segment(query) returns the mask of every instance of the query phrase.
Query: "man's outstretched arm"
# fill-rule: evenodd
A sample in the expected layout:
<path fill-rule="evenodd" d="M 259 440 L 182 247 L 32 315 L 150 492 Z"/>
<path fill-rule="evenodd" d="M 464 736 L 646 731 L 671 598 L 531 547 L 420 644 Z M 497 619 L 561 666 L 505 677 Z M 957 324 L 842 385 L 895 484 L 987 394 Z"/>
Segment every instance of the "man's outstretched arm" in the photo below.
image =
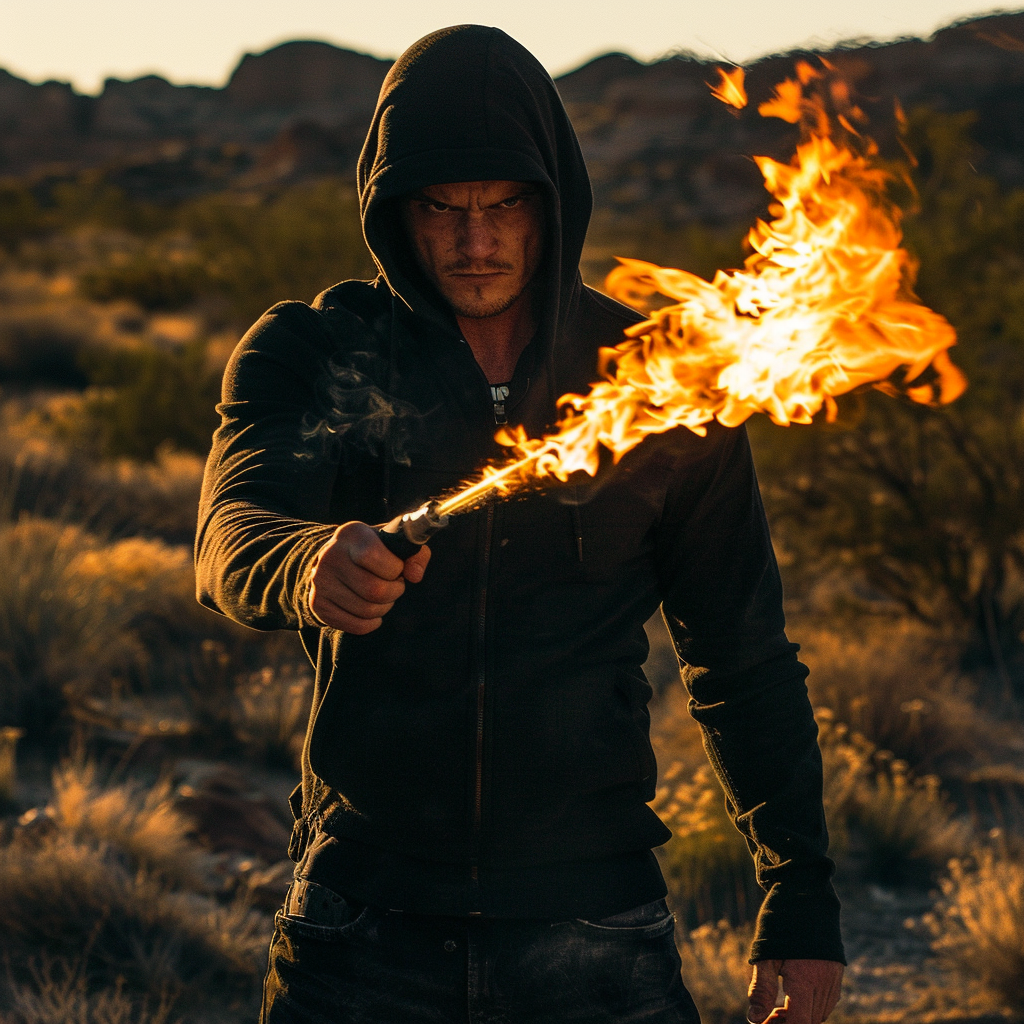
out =
<path fill-rule="evenodd" d="M 727 430 L 712 423 L 705 441 L 687 445 L 688 455 L 677 469 L 658 539 L 658 565 L 662 578 L 663 608 L 691 698 L 688 710 L 702 728 L 705 749 L 723 787 L 729 812 L 753 853 L 759 885 L 766 891 L 751 952 L 751 963 L 761 963 L 752 1020 L 771 990 L 766 1015 L 774 1004 L 780 967 L 771 983 L 772 965 L 785 964 L 791 989 L 790 1019 L 806 1024 L 819 1009 L 829 1010 L 845 958 L 839 931 L 839 905 L 830 881 L 834 866 L 827 856 L 828 837 L 822 806 L 822 767 L 816 728 L 804 681 L 807 673 L 785 633 L 781 586 L 744 429 Z"/>

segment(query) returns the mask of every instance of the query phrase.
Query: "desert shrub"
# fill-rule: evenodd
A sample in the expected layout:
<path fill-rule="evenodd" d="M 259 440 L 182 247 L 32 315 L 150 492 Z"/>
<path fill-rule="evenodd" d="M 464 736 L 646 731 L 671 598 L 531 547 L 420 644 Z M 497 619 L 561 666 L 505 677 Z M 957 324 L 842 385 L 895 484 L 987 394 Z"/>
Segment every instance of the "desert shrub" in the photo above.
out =
<path fill-rule="evenodd" d="M 228 196 L 213 196 L 184 205 L 177 216 L 181 227 L 195 242 L 213 288 L 229 299 L 238 318 L 249 323 L 273 304 L 284 299 L 312 300 L 321 290 L 343 279 L 375 277 L 376 270 L 363 240 L 355 190 L 347 179 L 329 179 L 295 186 L 272 198 L 258 202 L 241 202 Z"/>
<path fill-rule="evenodd" d="M 298 769 L 312 699 L 313 679 L 308 665 L 287 665 L 266 666 L 256 672 L 240 674 L 235 683 L 235 697 L 232 715 L 232 731 L 250 756 L 266 764 L 283 768 Z"/>
<path fill-rule="evenodd" d="M 947 638 L 909 620 L 870 616 L 847 616 L 842 629 L 806 623 L 794 631 L 802 643 L 802 657 L 811 671 L 807 684 L 815 707 L 828 707 L 838 720 L 879 748 L 888 750 L 920 773 L 958 774 L 977 763 L 979 756 L 989 758 L 995 748 L 1010 741 L 1010 728 L 979 708 L 971 680 L 950 666 L 956 656 Z"/>
<path fill-rule="evenodd" d="M 963 850 L 969 840 L 969 826 L 956 816 L 954 807 L 935 775 L 915 776 L 905 763 L 837 720 L 830 709 L 820 708 L 816 709 L 824 771 L 824 802 L 830 837 L 830 855 L 839 863 L 849 854 L 856 854 L 856 869 L 868 880 L 890 885 L 928 883 L 949 858 Z"/>
<path fill-rule="evenodd" d="M 132 254 L 124 254 L 101 265 L 89 267 L 80 274 L 78 281 L 79 289 L 84 296 L 95 301 L 107 302 L 119 299 L 127 299 L 148 310 L 166 310 L 182 308 L 192 303 L 205 287 L 209 289 L 208 276 L 201 263 L 194 259 L 173 259 L 166 253 L 144 251 Z"/>
<path fill-rule="evenodd" d="M 29 188 L 22 182 L 12 179 L 0 180 L 0 250 L 14 251 L 23 239 L 38 233 L 42 229 L 44 221 L 43 213 L 36 199 Z"/>
<path fill-rule="evenodd" d="M 274 643 L 203 609 L 196 601 L 190 549 L 136 536 L 108 543 L 77 525 L 22 516 L 17 522 L 0 525 L 0 563 L 7 569 L 0 579 L 0 668 L 4 684 L 0 712 L 6 720 L 40 735 L 53 727 L 66 707 L 90 709 L 97 700 L 115 701 L 137 692 L 187 695 L 192 661 L 204 641 L 221 642 L 232 673 L 240 671 Z"/>
<path fill-rule="evenodd" d="M 76 563 L 99 546 L 96 539 L 77 526 L 24 517 L 18 522 L 0 527 L 0 563 L 6 568 L 0 579 L 0 673 L 3 679 L 4 716 L 10 724 L 25 725 L 32 733 L 50 729 L 62 710 L 64 687 L 79 679 L 84 674 L 123 675 L 142 653 L 128 630 L 124 601 L 112 608 L 96 600 L 87 581 L 76 578 Z"/>
<path fill-rule="evenodd" d="M 0 383 L 70 388 L 83 388 L 88 378 L 79 363 L 90 340 L 88 331 L 69 317 L 50 312 L 28 311 L 10 311 L 0 316 Z"/>
<path fill-rule="evenodd" d="M 753 920 L 764 896 L 757 883 L 752 859 L 746 844 L 726 812 L 723 793 L 709 765 L 704 764 L 691 774 L 686 773 L 681 762 L 674 762 L 664 773 L 653 806 L 674 834 L 658 852 L 670 894 L 670 901 L 683 926 L 689 928 L 727 917 L 735 923 Z"/>
<path fill-rule="evenodd" d="M 937 776 L 913 777 L 904 761 L 886 758 L 883 752 L 875 757 L 875 770 L 869 784 L 857 793 L 853 819 L 866 843 L 865 873 L 869 878 L 889 885 L 928 884 L 936 870 L 965 846 L 968 830 L 964 823 L 955 819 L 953 806 L 942 790 Z"/>
<path fill-rule="evenodd" d="M 748 960 L 752 931 L 749 927 L 735 928 L 726 921 L 707 923 L 683 935 L 678 942 L 683 979 L 697 1006 L 703 1024 L 741 1024 L 746 1020 L 747 992 L 750 976 Z"/>
<path fill-rule="evenodd" d="M 153 875 L 132 869 L 118 849 L 75 839 L 57 830 L 38 839 L 18 841 L 0 850 L 0 923 L 10 957 L 12 984 L 26 986 L 34 981 L 28 967 L 32 955 L 41 950 L 63 962 L 84 961 L 83 972 L 91 988 L 111 987 L 122 978 L 126 993 L 158 1002 L 170 996 L 187 1001 L 201 997 L 242 1000 L 252 1005 L 266 947 L 268 921 L 239 903 L 222 906 L 209 897 L 177 890 Z"/>
<path fill-rule="evenodd" d="M 83 973 L 81 961 L 71 962 L 42 955 L 30 958 L 28 965 L 30 981 L 10 985 L 6 996 L 12 1010 L 11 1016 L 0 1013 L 0 1024 L 167 1024 L 174 998 L 166 993 L 158 1000 L 132 998 L 126 991 L 123 979 L 117 979 L 112 986 L 92 991 Z"/>
<path fill-rule="evenodd" d="M 82 359 L 91 384 L 79 413 L 68 425 L 67 433 L 94 444 L 104 456 L 150 460 L 168 446 L 205 455 L 209 449 L 213 432 L 220 420 L 214 408 L 220 397 L 220 369 L 210 365 L 204 343 L 198 342 L 171 349 L 151 347 L 88 352 Z"/>
<path fill-rule="evenodd" d="M 52 819 L 63 835 L 77 842 L 88 842 L 118 850 L 132 870 L 142 871 L 178 886 L 200 891 L 207 887 L 213 866 L 209 857 L 189 839 L 191 822 L 176 809 L 170 784 L 164 781 L 149 789 L 137 783 L 101 784 L 95 764 L 79 760 L 61 765 L 53 774 Z"/>
<path fill-rule="evenodd" d="M 1019 1016 L 1024 999 L 1024 861 L 1019 847 L 1012 850 L 1005 845 L 999 850 L 988 848 L 967 859 L 955 859 L 950 863 L 948 875 L 941 880 L 941 895 L 929 920 L 934 936 L 934 947 L 941 959 L 959 975 L 979 981 L 1004 1008 Z"/>
<path fill-rule="evenodd" d="M 1 516 L 12 521 L 23 515 L 75 523 L 101 536 L 154 535 L 170 543 L 191 544 L 194 538 L 204 462 L 195 454 L 161 447 L 152 461 L 141 462 L 127 459 L 96 461 L 87 459 L 58 440 L 38 433 L 27 440 L 0 436 L 0 494 L 4 495 Z"/>

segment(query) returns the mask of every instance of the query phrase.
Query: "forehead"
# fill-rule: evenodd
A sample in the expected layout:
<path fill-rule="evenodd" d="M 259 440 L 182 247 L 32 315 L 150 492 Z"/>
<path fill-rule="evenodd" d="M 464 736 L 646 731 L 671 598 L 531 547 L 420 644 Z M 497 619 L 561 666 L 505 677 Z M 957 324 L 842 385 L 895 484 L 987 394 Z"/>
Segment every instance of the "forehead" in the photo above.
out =
<path fill-rule="evenodd" d="M 485 205 L 498 202 L 527 190 L 533 191 L 534 187 L 530 182 L 503 180 L 486 180 L 480 181 L 437 184 L 423 187 L 418 194 L 451 205 L 466 205 L 475 202 Z"/>

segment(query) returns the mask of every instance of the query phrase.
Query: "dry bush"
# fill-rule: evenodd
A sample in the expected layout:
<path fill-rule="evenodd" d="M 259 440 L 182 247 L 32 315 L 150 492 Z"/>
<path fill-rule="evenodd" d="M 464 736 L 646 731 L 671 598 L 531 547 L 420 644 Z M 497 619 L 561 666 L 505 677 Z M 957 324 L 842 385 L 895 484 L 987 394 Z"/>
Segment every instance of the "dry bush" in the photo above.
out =
<path fill-rule="evenodd" d="M 940 780 L 934 775 L 917 778 L 911 775 L 905 762 L 887 759 L 876 754 L 875 769 L 870 784 L 857 793 L 854 820 L 866 842 L 867 854 L 865 869 L 869 878 L 887 884 L 927 885 L 936 871 L 952 856 L 962 852 L 969 840 L 970 830 L 966 823 L 954 817 L 955 810 L 940 787 Z"/>
<path fill-rule="evenodd" d="M 942 894 L 929 921 L 935 936 L 934 947 L 944 962 L 962 976 L 979 981 L 996 1001 L 1008 1011 L 1020 1017 L 1024 1006 L 1024 860 L 1021 849 L 1011 850 L 1005 848 L 1000 851 L 985 849 L 971 859 L 951 861 L 948 876 L 941 881 Z"/>
<path fill-rule="evenodd" d="M 141 463 L 129 460 L 101 461 L 87 459 L 72 447 L 46 435 L 45 420 L 62 414 L 60 409 L 75 398 L 53 397 L 22 411 L 7 409 L 8 421 L 0 438 L 0 488 L 5 518 L 13 520 L 24 514 L 79 524 L 100 535 L 116 536 L 139 535 L 156 536 L 173 543 L 192 544 L 204 463 L 198 456 L 162 448 L 153 462 Z"/>
<path fill-rule="evenodd" d="M 252 1010 L 265 956 L 269 922 L 240 902 L 222 906 L 209 897 L 176 890 L 153 874 L 131 868 L 130 859 L 114 846 L 79 840 L 57 828 L 48 834 L 18 841 L 0 851 L 0 923 L 9 957 L 12 986 L 31 987 L 35 983 L 29 966 L 32 956 L 43 952 L 55 961 L 80 962 L 90 988 L 109 988 L 121 980 L 132 1000 L 148 999 L 156 1005 L 170 997 L 190 1002 L 217 992 L 217 998 L 241 1000 Z"/>
<path fill-rule="evenodd" d="M 753 920 L 764 896 L 757 883 L 752 859 L 745 841 L 727 815 L 722 789 L 708 764 L 687 775 L 681 762 L 675 762 L 666 770 L 652 805 L 672 831 L 674 836 L 658 851 L 673 909 L 686 928 L 725 918 L 737 923 Z"/>
<path fill-rule="evenodd" d="M 678 943 L 684 981 L 698 1008 L 703 1024 L 741 1024 L 746 1020 L 747 992 L 750 976 L 750 968 L 747 961 L 753 932 L 749 927 L 734 928 L 725 921 L 707 923 L 681 937 Z"/>
<path fill-rule="evenodd" d="M 0 563 L 5 567 L 0 579 L 0 666 L 3 681 L 4 717 L 37 731 L 49 728 L 61 710 L 63 688 L 85 676 L 124 674 L 141 656 L 141 649 L 128 630 L 124 601 L 110 609 L 94 598 L 88 579 L 78 579 L 75 570 L 83 556 L 93 554 L 99 545 L 96 539 L 77 526 L 28 518 L 0 527 Z"/>
<path fill-rule="evenodd" d="M 915 777 L 906 763 L 879 749 L 862 735 L 850 731 L 844 723 L 838 723 L 830 709 L 816 709 L 824 771 L 824 801 L 830 834 L 830 856 L 840 861 L 852 845 L 858 846 L 859 868 L 870 880 L 887 884 L 926 884 L 950 857 L 963 851 L 971 836 L 968 824 L 955 816 L 955 808 L 942 790 L 938 776 Z"/>
<path fill-rule="evenodd" d="M 147 676 L 161 621 L 178 629 L 207 617 L 194 600 L 191 561 L 188 548 L 167 546 L 162 541 L 131 538 L 106 544 L 77 525 L 26 517 L 0 527 L 0 562 L 6 569 L 0 580 L 0 665 L 7 697 L 5 715 L 38 730 L 51 726 L 67 694 L 75 699 Z"/>
<path fill-rule="evenodd" d="M 947 640 L 912 622 L 860 616 L 844 623 L 842 628 L 813 628 L 809 623 L 794 630 L 803 647 L 802 656 L 811 671 L 808 682 L 813 704 L 830 708 L 838 721 L 846 723 L 878 748 L 888 750 L 920 773 L 935 771 L 943 775 L 959 774 L 977 764 L 980 757 L 990 758 L 1011 740 L 1009 727 L 978 708 L 972 683 L 950 667 L 953 656 Z"/>
<path fill-rule="evenodd" d="M 142 734 L 198 733 L 233 746 L 236 720 L 254 723 L 262 717 L 259 742 L 270 749 L 279 737 L 266 736 L 267 722 L 277 714 L 279 735 L 290 726 L 306 695 L 286 689 L 275 707 L 258 712 L 234 694 L 239 677 L 247 679 L 256 664 L 297 662 L 295 638 L 257 634 L 201 607 L 196 601 L 190 549 L 138 536 L 107 542 L 77 525 L 27 517 L 0 527 L 0 562 L 8 570 L 0 580 L 0 675 L 4 684 L 0 716 L 39 735 L 53 728 L 67 709 L 80 720 Z M 238 705 L 250 707 L 248 715 L 235 710 Z"/>
<path fill-rule="evenodd" d="M 65 764 L 54 772 L 53 819 L 62 834 L 76 841 L 95 843 L 118 850 L 133 869 L 145 871 L 176 885 L 198 890 L 206 889 L 213 866 L 212 859 L 189 839 L 192 822 L 176 809 L 170 783 L 162 782 L 148 790 L 138 784 L 100 785 L 95 764 L 78 762 Z"/>
<path fill-rule="evenodd" d="M 174 1000 L 167 994 L 155 1002 L 147 998 L 137 999 L 125 992 L 123 979 L 119 979 L 110 987 L 92 992 L 79 964 L 43 956 L 32 959 L 29 964 L 31 982 L 11 985 L 7 996 L 12 1008 L 11 1016 L 0 1014 L 0 1024 L 167 1024 Z"/>
<path fill-rule="evenodd" d="M 241 675 L 236 681 L 232 717 L 232 731 L 250 756 L 273 766 L 298 770 L 313 694 L 313 677 L 308 666 L 282 665 L 275 667 L 267 666 L 257 672 Z"/>

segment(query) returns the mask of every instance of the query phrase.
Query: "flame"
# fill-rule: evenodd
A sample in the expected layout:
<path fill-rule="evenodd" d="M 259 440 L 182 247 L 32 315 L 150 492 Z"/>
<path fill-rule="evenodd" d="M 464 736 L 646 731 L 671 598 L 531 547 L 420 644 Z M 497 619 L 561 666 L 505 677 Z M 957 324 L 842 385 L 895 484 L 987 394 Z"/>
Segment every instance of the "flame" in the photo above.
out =
<path fill-rule="evenodd" d="M 708 84 L 713 96 L 728 105 L 738 109 L 744 108 L 748 101 L 744 86 L 745 70 L 741 67 L 737 67 L 730 71 L 720 68 L 716 69 L 719 76 L 719 82 L 717 86 Z"/>
<path fill-rule="evenodd" d="M 823 71 L 800 61 L 796 78 L 783 81 L 758 111 L 803 126 L 803 139 L 788 165 L 763 156 L 754 158 L 772 197 L 771 221 L 758 221 L 746 237 L 752 252 L 741 269 L 719 271 L 710 282 L 688 272 L 624 258 L 605 281 L 608 294 L 642 310 L 656 294 L 675 300 L 626 331 L 623 342 L 601 351 L 598 381 L 587 394 L 562 396 L 562 416 L 553 435 L 531 440 L 521 429 L 498 433 L 497 440 L 513 449 L 507 464 L 485 468 L 478 480 L 439 503 L 440 514 L 457 512 L 551 476 L 563 481 L 577 469 L 596 475 L 602 447 L 617 461 L 651 434 L 683 426 L 702 436 L 711 419 L 732 427 L 761 411 L 779 425 L 808 424 L 823 408 L 830 422 L 837 414 L 835 397 L 867 384 L 926 405 L 952 402 L 966 388 L 966 380 L 947 355 L 957 338 L 950 323 L 917 301 L 910 290 L 916 265 L 900 244 L 899 212 L 884 196 L 891 174 L 871 163 L 877 149 L 852 127 L 865 118 L 827 64 Z M 724 82 L 733 83 L 742 96 L 742 68 L 735 78 L 724 72 L 716 95 L 729 104 Z M 931 366 L 933 381 L 910 387 Z M 899 386 L 890 379 L 902 369 Z"/>

